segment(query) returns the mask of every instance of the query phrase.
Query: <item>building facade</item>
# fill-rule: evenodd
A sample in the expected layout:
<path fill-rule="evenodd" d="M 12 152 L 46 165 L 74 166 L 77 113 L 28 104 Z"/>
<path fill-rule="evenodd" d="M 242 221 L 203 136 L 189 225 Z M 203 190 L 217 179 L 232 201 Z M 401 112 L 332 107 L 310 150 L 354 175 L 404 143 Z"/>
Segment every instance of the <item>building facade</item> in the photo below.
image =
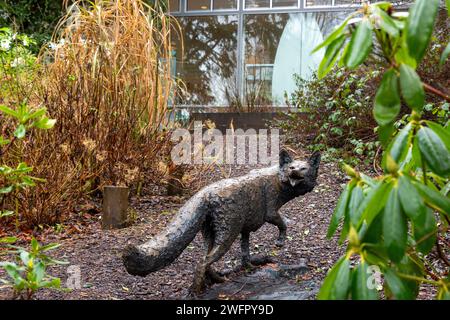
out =
<path fill-rule="evenodd" d="M 170 0 L 170 13 L 177 18 L 181 28 L 181 34 L 175 33 L 173 42 L 174 46 L 174 75 L 183 82 L 186 93 L 177 98 L 176 104 L 186 106 L 226 107 L 235 105 L 252 106 L 281 106 L 285 104 L 285 96 L 290 94 L 296 87 L 296 77 L 307 79 L 316 71 L 324 53 L 323 49 L 311 55 L 312 50 L 338 25 L 342 22 L 349 13 L 362 4 L 363 0 Z"/>

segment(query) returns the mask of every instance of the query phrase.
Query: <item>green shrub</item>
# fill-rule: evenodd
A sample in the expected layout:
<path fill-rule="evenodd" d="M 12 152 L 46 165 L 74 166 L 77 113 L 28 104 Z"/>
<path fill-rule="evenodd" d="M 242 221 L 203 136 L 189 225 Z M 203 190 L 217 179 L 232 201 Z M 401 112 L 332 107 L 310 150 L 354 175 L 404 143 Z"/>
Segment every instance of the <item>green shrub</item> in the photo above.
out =
<path fill-rule="evenodd" d="M 43 246 L 39 245 L 37 240 L 33 238 L 30 245 L 30 250 L 26 250 L 20 247 L 8 245 L 11 250 L 6 253 L 14 254 L 16 258 L 16 262 L 0 262 L 0 268 L 5 270 L 10 280 L 0 279 L 1 282 L 14 289 L 14 298 L 31 299 L 36 291 L 45 288 L 49 288 L 60 289 L 60 279 L 47 274 L 47 267 L 56 264 L 66 264 L 66 262 L 55 260 L 45 253 L 60 246 L 54 243 Z"/>
<path fill-rule="evenodd" d="M 328 237 L 333 236 L 341 222 L 340 244 L 348 240 L 346 253 L 328 273 L 318 295 L 319 299 L 375 299 L 379 297 L 376 286 L 370 285 L 373 270 L 380 270 L 384 276 L 385 297 L 399 299 L 416 299 L 421 283 L 426 283 L 436 288 L 436 299 L 450 299 L 449 267 L 446 257 L 449 248 L 444 236 L 448 233 L 450 215 L 450 127 L 425 119 L 425 89 L 439 100 L 450 101 L 449 97 L 436 88 L 422 81 L 416 70 L 422 62 L 431 40 L 440 0 L 417 0 L 411 8 L 408 16 L 397 14 L 390 3 L 384 2 L 368 5 L 354 13 L 317 48 L 326 47 L 326 53 L 319 70 L 319 77 L 324 77 L 336 63 L 351 69 L 356 69 L 367 60 L 375 44 L 381 49 L 385 70 L 374 100 L 373 115 L 378 125 L 379 140 L 384 150 L 382 165 L 384 171 L 382 175 L 372 178 L 346 165 L 344 169 L 351 179 L 340 197 L 329 226 Z M 437 269 L 429 254 L 434 247 L 445 267 Z M 402 102 L 408 106 L 410 113 L 398 122 Z M 450 49 L 442 50 L 442 61 L 446 60 Z M 355 24 L 356 28 L 346 28 L 349 23 Z"/>
<path fill-rule="evenodd" d="M 28 132 L 32 130 L 48 130 L 54 126 L 55 120 L 47 118 L 45 108 L 33 109 L 23 102 L 15 107 L 0 104 L 0 128 L 2 133 L 0 137 L 0 153 L 2 161 L 0 165 L 0 216 L 2 220 L 15 216 L 16 228 L 19 229 L 21 221 L 19 209 L 19 194 L 34 186 L 38 182 L 45 182 L 45 180 L 31 175 L 33 168 L 29 166 L 22 160 L 23 154 L 23 146 L 26 142 Z M 1 282 L 12 287 L 16 297 L 31 299 L 34 293 L 41 288 L 60 288 L 60 279 L 49 276 L 46 272 L 47 266 L 62 263 L 47 256 L 46 252 L 59 246 L 55 243 L 40 247 L 36 239 L 32 238 L 30 251 L 11 245 L 17 239 L 13 237 L 2 237 L 0 241 L 2 245 L 6 244 L 12 250 L 8 251 L 1 250 L 0 254 L 12 254 L 16 256 L 16 262 L 1 261 L 0 266 L 9 276 L 11 280 L 0 279 Z"/>
<path fill-rule="evenodd" d="M 6 103 L 12 100 L 16 102 L 20 99 L 20 102 L 30 95 L 30 90 L 38 70 L 38 65 L 36 61 L 36 56 L 31 52 L 30 48 L 35 44 L 35 40 L 24 34 L 18 34 L 9 28 L 5 27 L 0 29 L 0 103 Z"/>
<path fill-rule="evenodd" d="M 306 147 L 315 150 L 326 151 L 325 157 L 340 158 L 364 159 L 368 161 L 374 157 L 378 145 L 374 131 L 376 124 L 371 115 L 372 103 L 375 87 L 379 80 L 380 71 L 367 68 L 363 71 L 349 71 L 342 69 L 337 69 L 327 77 L 320 80 L 315 76 L 309 80 L 304 80 L 296 76 L 297 89 L 290 97 L 289 103 L 305 113 L 291 113 L 288 119 L 283 121 L 279 124 L 286 132 L 291 142 L 303 141 Z M 309 137 L 310 141 L 304 141 L 305 137 Z"/>
<path fill-rule="evenodd" d="M 20 32 L 32 35 L 36 42 L 32 43 L 30 47 L 33 53 L 37 53 L 42 45 L 50 40 L 54 29 L 63 12 L 63 0 L 2 0 L 0 3 L 0 27 L 5 26 L 15 27 Z"/>

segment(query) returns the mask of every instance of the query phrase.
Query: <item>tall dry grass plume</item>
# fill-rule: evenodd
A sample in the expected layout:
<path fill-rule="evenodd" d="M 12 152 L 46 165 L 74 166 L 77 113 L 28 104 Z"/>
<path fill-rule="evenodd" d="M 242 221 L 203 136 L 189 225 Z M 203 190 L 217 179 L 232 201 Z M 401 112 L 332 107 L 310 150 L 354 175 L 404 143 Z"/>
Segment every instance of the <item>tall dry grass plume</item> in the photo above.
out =
<path fill-rule="evenodd" d="M 36 95 L 42 99 L 41 104 L 47 107 L 49 117 L 57 120 L 55 127 L 50 131 L 34 133 L 23 153 L 28 164 L 35 166 L 34 175 L 48 179 L 46 183 L 20 195 L 19 204 L 23 220 L 32 225 L 58 222 L 64 213 L 70 212 L 84 195 L 99 191 L 104 184 L 135 186 L 138 181 L 152 179 L 156 160 L 167 147 L 169 103 L 177 85 L 171 75 L 172 47 L 170 34 L 179 30 L 176 21 L 167 15 L 157 1 L 151 6 L 140 0 L 97 0 L 92 1 L 75 1 L 67 6 L 67 14 L 59 23 L 52 40 L 52 44 L 42 50 L 39 58 L 43 67 Z"/>

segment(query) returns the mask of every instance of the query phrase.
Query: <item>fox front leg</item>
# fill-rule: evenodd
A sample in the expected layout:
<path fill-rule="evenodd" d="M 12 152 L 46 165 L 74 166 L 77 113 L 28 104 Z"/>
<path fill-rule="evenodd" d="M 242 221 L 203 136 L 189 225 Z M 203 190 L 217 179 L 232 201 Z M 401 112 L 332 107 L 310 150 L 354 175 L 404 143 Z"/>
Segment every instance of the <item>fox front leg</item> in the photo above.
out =
<path fill-rule="evenodd" d="M 275 243 L 276 247 L 282 247 L 284 244 L 286 236 L 286 232 L 287 228 L 286 224 L 281 216 L 277 213 L 275 215 L 268 217 L 267 222 L 274 225 L 278 227 L 279 231 L 279 236 Z"/>
<path fill-rule="evenodd" d="M 263 265 L 265 264 L 274 262 L 274 261 L 271 257 L 263 255 L 250 256 L 249 243 L 249 233 L 243 232 L 241 234 L 241 242 L 242 264 L 242 268 L 254 269 L 257 266 Z"/>
<path fill-rule="evenodd" d="M 249 267 L 251 268 L 253 267 L 250 261 L 249 239 L 249 233 L 247 232 L 242 232 L 241 235 L 241 253 L 242 257 L 241 259 L 242 263 L 242 267 L 245 268 Z"/>

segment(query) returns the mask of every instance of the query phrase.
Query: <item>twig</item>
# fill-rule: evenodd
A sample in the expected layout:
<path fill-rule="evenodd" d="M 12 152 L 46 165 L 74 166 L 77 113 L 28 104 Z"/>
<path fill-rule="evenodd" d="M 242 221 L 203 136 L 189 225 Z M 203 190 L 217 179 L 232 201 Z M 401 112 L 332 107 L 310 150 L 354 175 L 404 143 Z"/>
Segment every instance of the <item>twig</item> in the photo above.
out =
<path fill-rule="evenodd" d="M 447 94 L 433 87 L 432 86 L 425 83 L 423 83 L 423 85 L 426 91 L 427 91 L 442 98 L 448 102 L 450 102 L 450 96 Z"/>

